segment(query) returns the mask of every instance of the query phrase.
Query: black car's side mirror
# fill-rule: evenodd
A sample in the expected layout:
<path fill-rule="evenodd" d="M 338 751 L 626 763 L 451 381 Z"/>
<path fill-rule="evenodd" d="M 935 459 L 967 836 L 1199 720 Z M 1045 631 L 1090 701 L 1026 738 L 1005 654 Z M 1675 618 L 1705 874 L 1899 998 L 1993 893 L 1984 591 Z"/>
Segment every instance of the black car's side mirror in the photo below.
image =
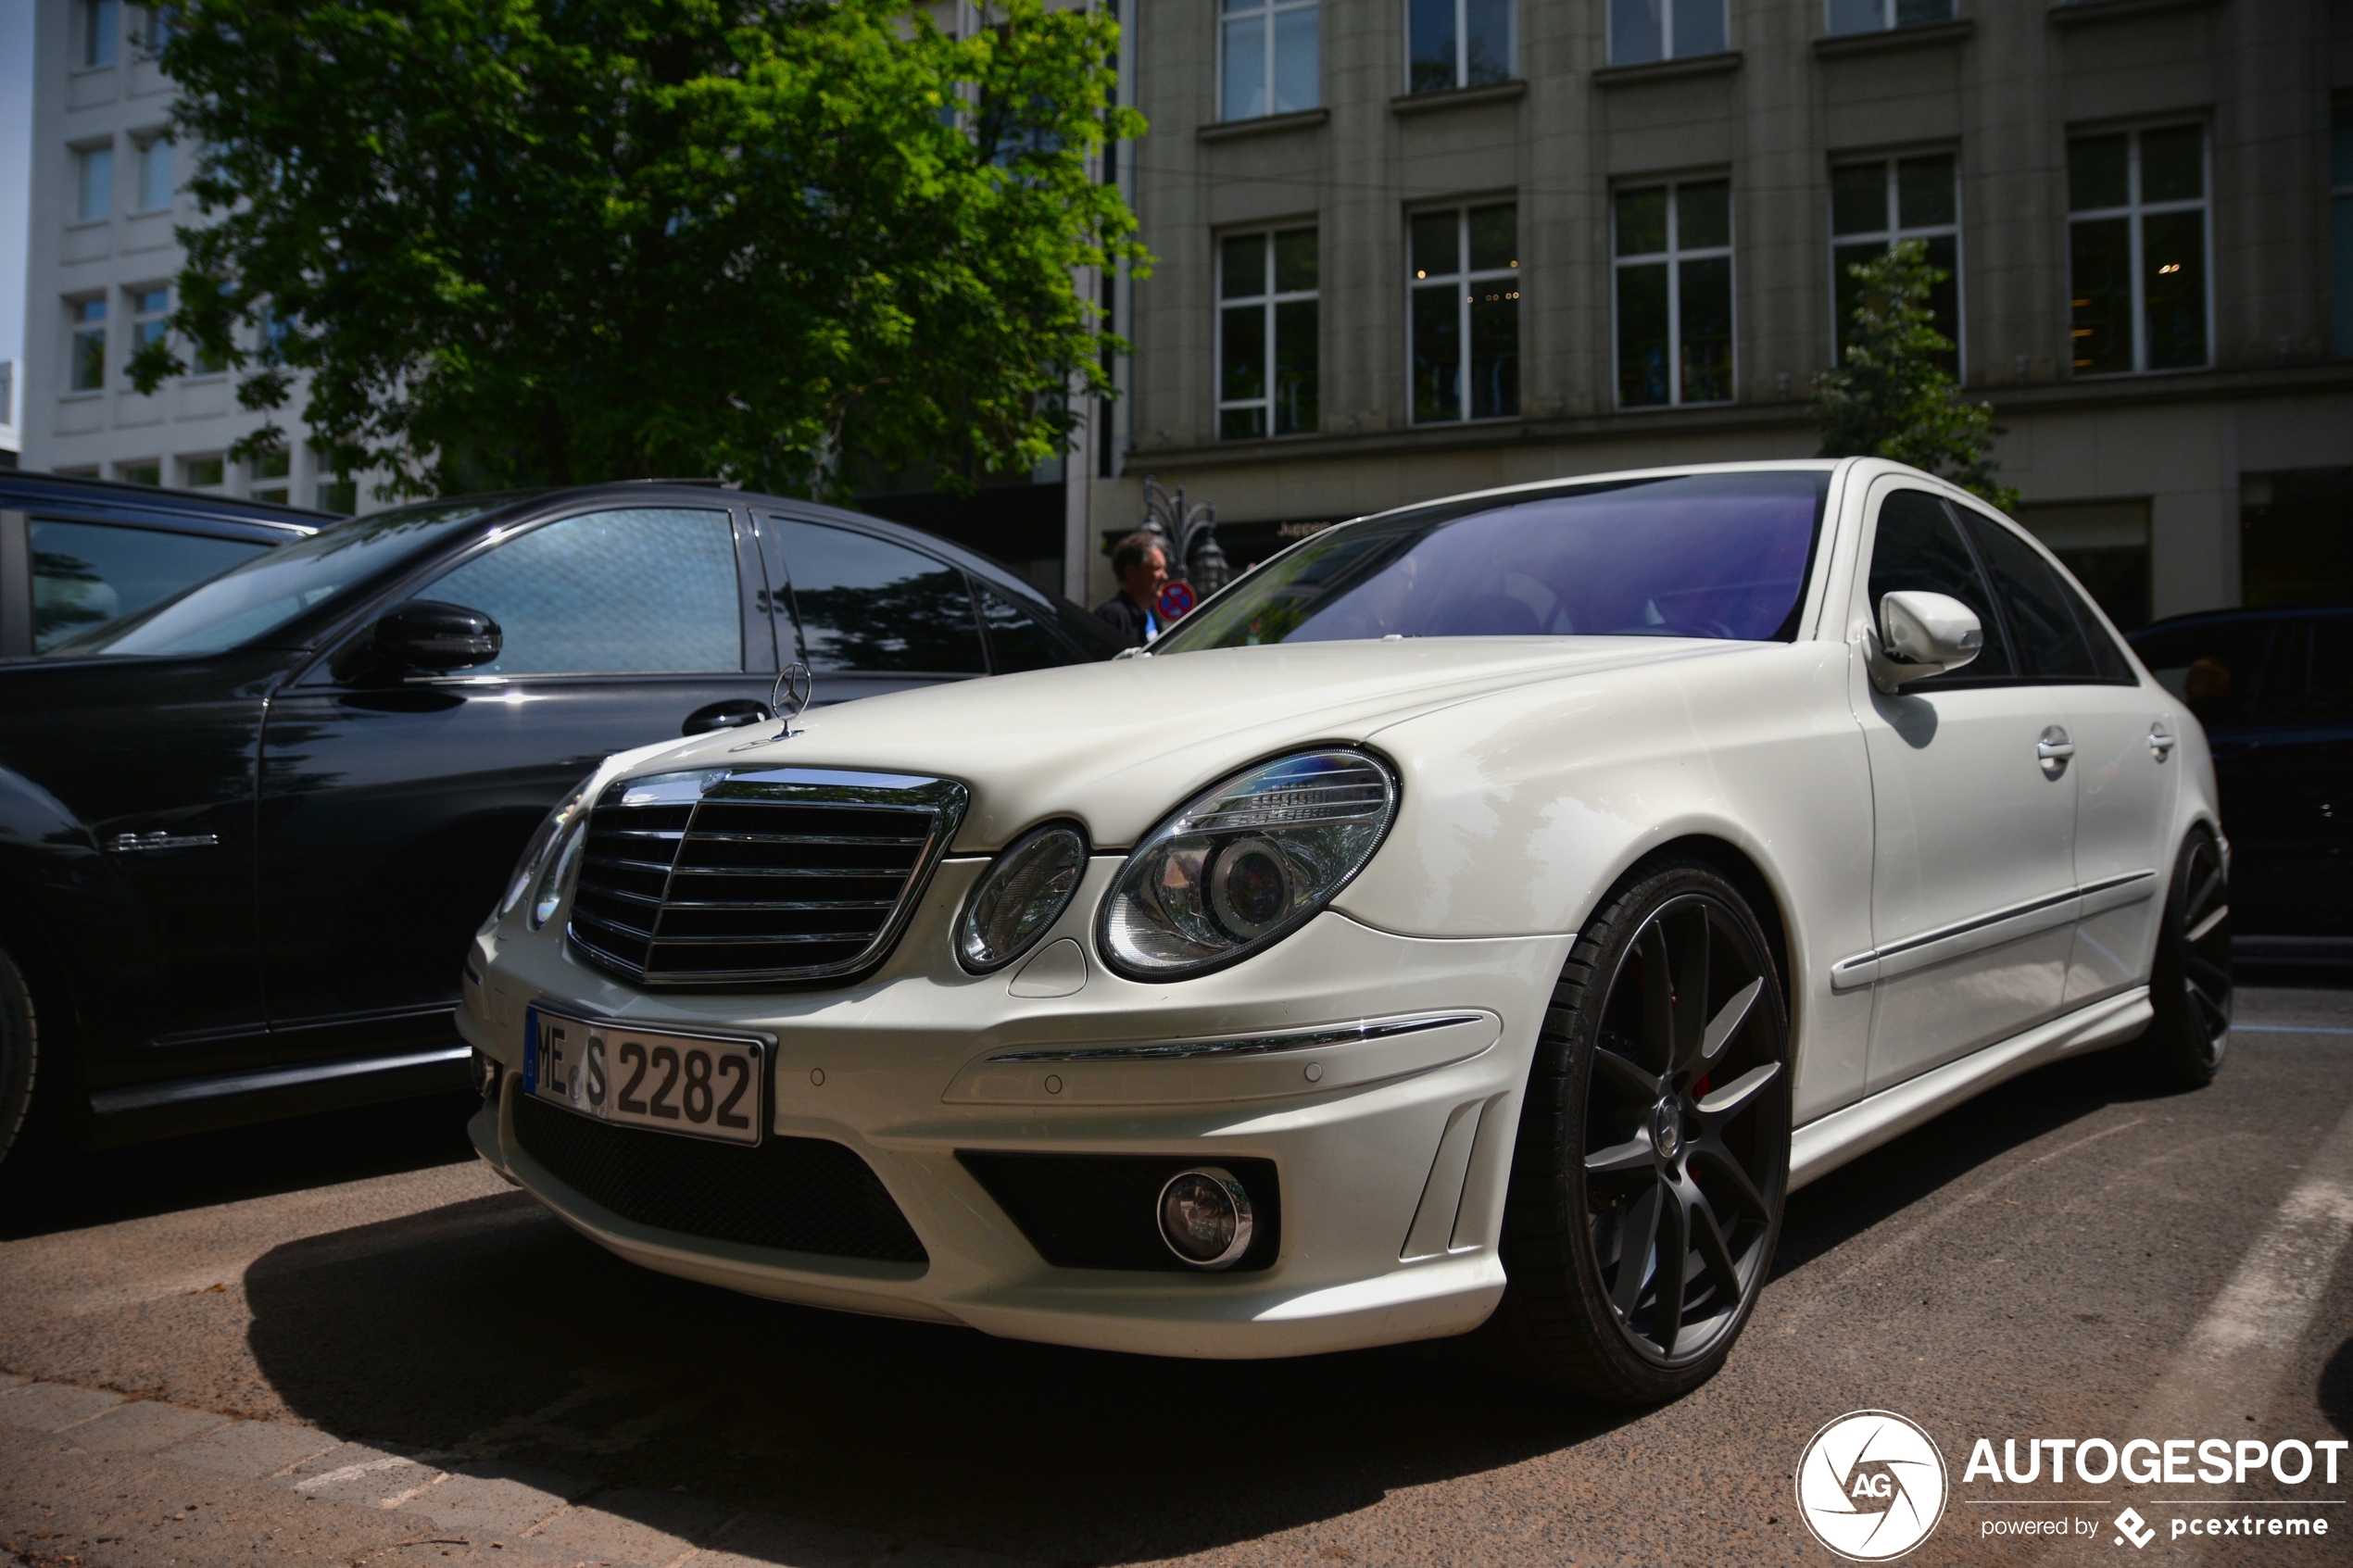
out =
<path fill-rule="evenodd" d="M 449 673 L 497 660 L 502 649 L 502 632 L 487 613 L 447 602 L 419 599 L 396 605 L 377 620 L 372 632 L 372 651 L 388 665 L 437 673 Z"/>

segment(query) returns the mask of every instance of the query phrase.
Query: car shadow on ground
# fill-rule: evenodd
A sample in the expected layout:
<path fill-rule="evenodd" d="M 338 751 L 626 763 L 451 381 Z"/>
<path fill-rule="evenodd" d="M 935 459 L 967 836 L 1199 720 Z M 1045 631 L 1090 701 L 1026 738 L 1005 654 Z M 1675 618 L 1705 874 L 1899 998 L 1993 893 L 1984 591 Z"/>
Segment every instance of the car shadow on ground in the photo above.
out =
<path fill-rule="evenodd" d="M 1210 1549 L 1360 1511 L 1395 1490 L 1480 1473 L 1589 1443 L 1640 1416 L 1556 1398 L 1501 1373 L 1472 1340 L 1277 1361 L 1195 1363 L 994 1340 L 967 1330 L 796 1309 L 655 1274 L 619 1261 L 512 1193 L 285 1246 L 258 1261 L 245 1277 L 253 1352 L 273 1388 L 301 1415 L 341 1436 L 552 1468 L 659 1492 L 677 1488 L 734 1505 L 1063 1562 L 1128 1562 Z M 2115 1061 L 2095 1057 L 2027 1075 L 1837 1173 L 1793 1198 L 1777 1278 L 2032 1140 L 2128 1097 Z"/>
<path fill-rule="evenodd" d="M 473 1157 L 463 1123 L 480 1101 L 464 1092 L 325 1113 L 262 1125 L 237 1126 L 145 1144 L 83 1152 L 39 1148 L 0 1168 L 0 1242 L 434 1167 Z"/>

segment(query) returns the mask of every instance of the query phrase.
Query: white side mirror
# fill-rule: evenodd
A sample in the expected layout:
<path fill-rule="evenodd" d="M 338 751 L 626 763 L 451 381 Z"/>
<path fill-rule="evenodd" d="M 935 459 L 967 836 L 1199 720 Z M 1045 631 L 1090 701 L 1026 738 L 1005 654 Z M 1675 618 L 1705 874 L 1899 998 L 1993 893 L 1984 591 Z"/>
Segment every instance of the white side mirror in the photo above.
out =
<path fill-rule="evenodd" d="M 1883 596 L 1880 607 L 1880 626 L 1869 650 L 1871 680 L 1878 690 L 1892 694 L 1902 684 L 1967 665 L 1982 653 L 1983 640 L 1982 621 L 1967 605 L 1948 596 L 1921 591 L 1899 591 Z"/>

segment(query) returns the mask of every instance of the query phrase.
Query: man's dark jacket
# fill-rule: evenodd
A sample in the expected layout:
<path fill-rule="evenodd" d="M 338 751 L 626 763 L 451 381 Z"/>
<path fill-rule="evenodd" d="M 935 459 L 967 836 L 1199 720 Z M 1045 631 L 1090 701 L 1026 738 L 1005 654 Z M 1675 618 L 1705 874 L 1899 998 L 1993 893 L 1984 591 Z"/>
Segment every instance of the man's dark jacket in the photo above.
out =
<path fill-rule="evenodd" d="M 1146 631 L 1147 612 L 1123 590 L 1096 609 L 1095 615 L 1120 633 L 1129 647 L 1140 646 L 1148 640 Z"/>

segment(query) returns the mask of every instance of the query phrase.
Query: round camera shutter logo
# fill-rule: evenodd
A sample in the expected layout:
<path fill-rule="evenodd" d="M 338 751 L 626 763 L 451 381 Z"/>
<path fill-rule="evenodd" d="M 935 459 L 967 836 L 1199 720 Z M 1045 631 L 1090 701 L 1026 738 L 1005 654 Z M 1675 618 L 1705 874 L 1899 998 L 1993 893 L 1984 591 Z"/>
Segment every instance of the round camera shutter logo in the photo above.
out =
<path fill-rule="evenodd" d="M 1875 1562 L 1900 1558 L 1928 1537 L 1940 1520 L 1947 1499 L 1947 1477 L 1941 1453 L 1924 1430 L 1907 1419 L 1889 1411 L 1867 1410 L 1849 1413 L 1826 1424 L 1811 1438 L 1797 1466 L 1796 1491 L 1800 1514 L 1816 1538 L 1832 1552 L 1850 1561 Z"/>

